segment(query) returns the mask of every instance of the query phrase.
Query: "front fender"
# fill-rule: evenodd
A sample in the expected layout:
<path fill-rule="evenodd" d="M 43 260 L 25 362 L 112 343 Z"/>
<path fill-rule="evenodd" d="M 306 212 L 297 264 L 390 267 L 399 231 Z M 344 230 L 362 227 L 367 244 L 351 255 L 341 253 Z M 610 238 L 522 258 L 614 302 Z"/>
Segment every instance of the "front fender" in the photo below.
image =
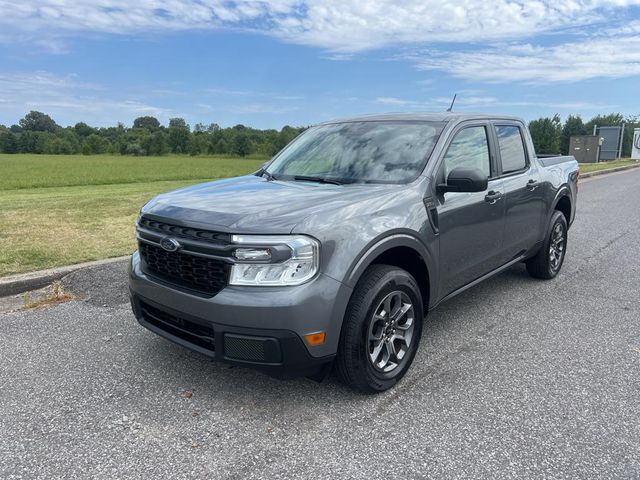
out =
<path fill-rule="evenodd" d="M 398 229 L 389 232 L 374 239 L 368 244 L 352 263 L 347 271 L 344 279 L 344 283 L 353 289 L 364 272 L 374 261 L 378 257 L 385 252 L 393 248 L 400 247 L 406 247 L 411 249 L 418 253 L 425 263 L 429 288 L 429 295 L 430 303 L 436 299 L 437 293 L 437 283 L 434 276 L 437 275 L 437 265 L 434 259 L 435 256 L 414 232 L 409 230 Z M 425 305 L 425 312 L 429 307 L 429 305 Z"/>

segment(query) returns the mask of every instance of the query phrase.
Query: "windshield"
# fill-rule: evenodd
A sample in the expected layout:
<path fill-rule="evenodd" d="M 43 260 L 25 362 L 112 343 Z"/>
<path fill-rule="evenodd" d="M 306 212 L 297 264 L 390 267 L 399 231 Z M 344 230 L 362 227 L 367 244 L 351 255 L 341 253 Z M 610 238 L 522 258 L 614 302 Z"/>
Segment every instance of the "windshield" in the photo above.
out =
<path fill-rule="evenodd" d="M 279 154 L 266 170 L 273 178 L 287 180 L 330 180 L 341 183 L 406 183 L 412 181 L 421 173 L 442 129 L 442 124 L 435 122 L 362 121 L 323 125 L 311 128 L 303 133 Z"/>

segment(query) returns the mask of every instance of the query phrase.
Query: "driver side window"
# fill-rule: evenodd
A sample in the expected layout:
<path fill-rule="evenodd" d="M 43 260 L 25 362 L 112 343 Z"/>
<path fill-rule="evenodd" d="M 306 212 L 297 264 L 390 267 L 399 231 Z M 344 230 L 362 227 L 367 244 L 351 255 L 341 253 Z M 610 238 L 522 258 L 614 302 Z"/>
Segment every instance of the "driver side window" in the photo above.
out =
<path fill-rule="evenodd" d="M 489 150 L 486 127 L 482 126 L 468 127 L 458 132 L 450 144 L 444 159 L 444 174 L 446 179 L 452 170 L 459 167 L 478 168 L 490 178 L 490 169 Z"/>

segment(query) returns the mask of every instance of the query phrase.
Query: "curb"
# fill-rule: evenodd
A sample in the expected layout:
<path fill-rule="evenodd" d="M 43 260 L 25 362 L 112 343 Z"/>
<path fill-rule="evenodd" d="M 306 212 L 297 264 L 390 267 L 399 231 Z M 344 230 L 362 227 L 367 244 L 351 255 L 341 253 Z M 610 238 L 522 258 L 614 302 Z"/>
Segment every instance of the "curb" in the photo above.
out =
<path fill-rule="evenodd" d="M 37 289 L 46 286 L 52 282 L 60 279 L 70 273 L 80 269 L 96 266 L 104 265 L 128 260 L 130 256 L 126 256 L 118 257 L 66 266 L 14 275 L 2 278 L 0 278 L 0 297 L 14 295 Z"/>
<path fill-rule="evenodd" d="M 585 173 L 580 173 L 580 179 L 588 178 L 601 175 L 633 169 L 640 167 L 640 162 L 635 165 L 631 165 L 616 167 L 608 169 L 599 170 L 591 172 Z"/>

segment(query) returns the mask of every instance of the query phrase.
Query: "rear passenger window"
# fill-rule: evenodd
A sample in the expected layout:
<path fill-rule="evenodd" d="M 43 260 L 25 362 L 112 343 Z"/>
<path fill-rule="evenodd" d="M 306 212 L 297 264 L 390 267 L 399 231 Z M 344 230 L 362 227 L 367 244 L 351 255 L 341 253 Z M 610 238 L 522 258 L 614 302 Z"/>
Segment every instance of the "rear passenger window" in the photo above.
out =
<path fill-rule="evenodd" d="M 519 171 L 526 168 L 527 164 L 523 140 L 520 128 L 516 126 L 496 126 L 496 130 L 499 146 L 502 165 L 502 173 L 507 174 L 513 172 Z"/>
<path fill-rule="evenodd" d="M 444 173 L 446 178 L 451 171 L 457 167 L 478 168 L 489 177 L 490 175 L 490 169 L 489 150 L 486 129 L 483 125 L 476 127 L 469 127 L 458 132 L 450 144 L 444 159 Z"/>

